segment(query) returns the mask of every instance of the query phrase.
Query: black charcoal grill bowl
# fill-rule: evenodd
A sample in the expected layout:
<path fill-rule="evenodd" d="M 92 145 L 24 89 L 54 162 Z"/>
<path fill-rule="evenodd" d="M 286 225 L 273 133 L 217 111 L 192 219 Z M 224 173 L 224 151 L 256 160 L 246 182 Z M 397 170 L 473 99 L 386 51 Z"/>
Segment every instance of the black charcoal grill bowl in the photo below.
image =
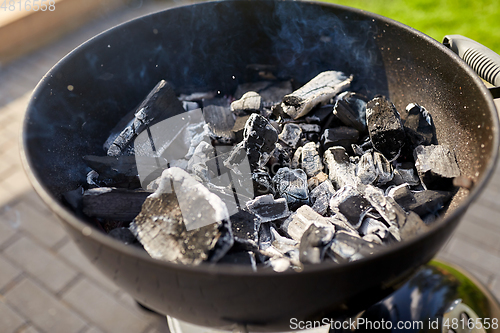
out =
<path fill-rule="evenodd" d="M 250 330 L 260 331 L 287 330 L 291 319 L 308 320 L 352 315 L 385 296 L 410 277 L 417 268 L 430 260 L 447 240 L 469 205 L 484 188 L 495 166 L 499 142 L 497 113 L 491 96 L 477 75 L 458 57 L 438 42 L 411 28 L 389 19 L 359 10 L 323 3 L 276 1 L 227 1 L 192 5 L 168 10 L 136 19 L 104 32 L 78 47 L 54 66 L 36 87 L 27 111 L 23 132 L 23 160 L 28 175 L 36 191 L 57 216 L 80 249 L 101 271 L 141 303 L 159 312 L 199 325 L 230 329 L 235 323 L 246 324 Z M 179 94 L 216 89 L 222 94 L 233 94 L 237 84 L 257 80 L 253 64 L 268 65 L 278 78 L 294 78 L 297 87 L 324 70 L 341 70 L 355 76 L 354 88 L 370 96 L 381 93 L 387 95 L 401 111 L 410 101 L 425 106 L 435 121 L 439 143 L 447 145 L 455 152 L 462 174 L 475 180 L 471 192 L 460 190 L 442 219 L 435 223 L 431 231 L 362 260 L 340 265 L 329 262 L 305 267 L 304 271 L 276 273 L 264 268 L 254 272 L 248 267 L 205 264 L 193 267 L 158 261 L 135 247 L 123 245 L 90 226 L 61 202 L 61 195 L 83 184 L 88 170 L 81 157 L 85 155 L 105 155 L 102 146 L 110 130 L 121 117 L 136 106 L 161 79 L 171 82 Z"/>

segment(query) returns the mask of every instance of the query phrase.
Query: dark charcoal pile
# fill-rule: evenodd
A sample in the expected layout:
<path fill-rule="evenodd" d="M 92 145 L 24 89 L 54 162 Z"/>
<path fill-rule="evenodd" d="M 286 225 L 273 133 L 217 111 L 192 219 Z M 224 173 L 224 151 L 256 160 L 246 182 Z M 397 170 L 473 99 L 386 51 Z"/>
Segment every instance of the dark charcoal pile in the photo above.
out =
<path fill-rule="evenodd" d="M 199 264 L 204 261 L 212 262 L 272 266 L 273 270 L 302 269 L 303 265 L 329 260 L 339 263 L 363 258 L 389 244 L 402 241 L 427 230 L 441 209 L 446 206 L 455 192 L 454 178 L 466 183 L 460 173 L 453 151 L 438 144 L 431 114 L 423 107 L 412 103 L 399 112 L 385 96 L 370 98 L 349 90 L 353 78 L 336 71 L 327 71 L 320 74 L 294 92 L 291 81 L 264 81 L 240 85 L 232 97 L 223 97 L 211 92 L 177 96 L 169 84 L 162 80 L 138 107 L 120 121 L 105 144 L 106 156 L 84 156 L 90 169 L 85 186 L 66 195 L 67 202 L 108 234 L 127 243 L 143 247 L 154 258 L 187 264 Z"/>

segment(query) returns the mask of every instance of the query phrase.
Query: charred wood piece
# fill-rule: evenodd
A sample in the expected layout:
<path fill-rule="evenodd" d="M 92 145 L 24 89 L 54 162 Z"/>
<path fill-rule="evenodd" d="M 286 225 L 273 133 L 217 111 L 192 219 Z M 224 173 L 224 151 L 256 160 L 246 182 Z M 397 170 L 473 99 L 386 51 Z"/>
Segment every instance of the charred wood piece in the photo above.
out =
<path fill-rule="evenodd" d="M 312 208 L 306 205 L 304 205 L 299 208 L 286 219 L 280 227 L 288 236 L 296 241 L 300 241 L 304 233 L 309 227 L 312 224 L 329 228 L 334 232 L 336 227 L 330 222 L 330 219 L 324 217 L 315 212 Z"/>
<path fill-rule="evenodd" d="M 315 106 L 327 102 L 336 95 L 349 88 L 352 80 L 352 76 L 348 78 L 344 73 L 335 71 L 327 71 L 322 73 L 321 73 L 299 89 L 288 95 L 284 96 L 283 101 L 281 106 L 284 112 L 294 119 L 304 116 Z"/>
<path fill-rule="evenodd" d="M 238 213 L 234 214 L 230 217 L 231 225 L 232 230 L 235 243 L 237 243 L 244 248 L 249 250 L 254 249 L 258 247 L 259 237 L 258 233 L 260 228 L 261 222 L 260 218 L 254 214 L 244 211 L 239 211 Z"/>
<path fill-rule="evenodd" d="M 329 204 L 331 210 L 336 214 L 345 217 L 354 229 L 358 229 L 360 227 L 364 213 L 371 208 L 370 202 L 352 186 L 347 185 L 338 190 L 331 198 Z"/>
<path fill-rule="evenodd" d="M 229 108 L 223 106 L 213 105 L 208 105 L 203 108 L 203 114 L 205 121 L 208 125 L 211 132 L 215 138 L 222 139 L 226 143 L 231 143 L 235 140 L 235 135 L 233 131 L 232 131 L 235 124 L 235 119 L 232 113 Z"/>
<path fill-rule="evenodd" d="M 322 262 L 324 257 L 325 253 L 330 246 L 333 240 L 334 234 L 333 229 L 321 226 L 316 226 L 315 224 L 311 224 L 307 230 L 303 234 L 300 241 L 299 254 L 300 261 L 305 264 L 316 264 Z"/>
<path fill-rule="evenodd" d="M 367 101 L 366 97 L 355 93 L 349 92 L 345 92 L 339 96 L 334 106 L 333 110 L 333 114 L 345 125 L 352 128 L 356 129 L 360 133 L 366 133 L 367 129 L 366 120 L 366 107 Z"/>
<path fill-rule="evenodd" d="M 241 98 L 231 103 L 231 110 L 235 115 L 242 116 L 252 113 L 259 113 L 262 107 L 262 98 L 258 93 L 253 91 L 248 91 L 250 92 L 245 93 Z"/>
<path fill-rule="evenodd" d="M 401 240 L 406 240 L 415 237 L 420 234 L 424 233 L 431 228 L 421 219 L 417 213 L 413 212 L 409 212 L 406 218 L 405 224 L 401 227 L 399 231 Z"/>
<path fill-rule="evenodd" d="M 275 83 L 260 91 L 259 92 L 262 98 L 264 108 L 265 107 L 270 107 L 277 104 L 281 103 L 285 95 L 287 95 L 293 92 L 292 85 L 290 81 L 280 81 L 282 82 Z"/>
<path fill-rule="evenodd" d="M 324 152 L 324 161 L 328 169 L 329 174 L 329 178 L 334 186 L 336 190 L 337 190 L 347 185 L 355 186 L 359 181 L 355 174 L 356 170 L 355 165 L 351 163 L 348 155 L 343 147 L 338 146 L 330 148 Z"/>
<path fill-rule="evenodd" d="M 246 203 L 247 209 L 252 213 L 256 215 L 260 219 L 262 223 L 267 222 L 274 221 L 280 219 L 285 218 L 290 215 L 290 212 L 286 201 L 284 198 L 274 199 L 273 195 L 269 194 L 259 196 L 252 200 Z"/>
<path fill-rule="evenodd" d="M 278 139 L 278 134 L 275 128 L 271 125 L 267 119 L 260 115 L 254 113 L 250 117 L 247 122 L 244 129 L 244 137 L 242 142 L 246 143 L 247 154 L 249 163 L 252 170 L 263 168 L 270 158 L 273 151 L 274 151 L 276 143 Z"/>
<path fill-rule="evenodd" d="M 355 237 L 343 231 L 341 231 L 336 233 L 330 248 L 336 258 L 342 262 L 349 261 L 353 261 L 361 259 L 374 253 L 381 248 L 378 245 L 358 237 Z"/>
<path fill-rule="evenodd" d="M 300 205 L 308 201 L 307 176 L 302 169 L 290 169 L 286 167 L 284 168 L 280 168 L 276 174 L 273 179 L 277 193 L 283 198 L 285 198 L 289 206 L 295 206 Z"/>
<path fill-rule="evenodd" d="M 367 103 L 366 116 L 368 131 L 374 148 L 385 156 L 390 161 L 396 159 L 400 154 L 405 138 L 405 134 L 400 116 L 394 105 L 389 100 L 382 96 L 383 97 L 376 97 Z"/>
<path fill-rule="evenodd" d="M 406 118 L 404 124 L 405 133 L 410 143 L 411 149 L 413 149 L 420 145 L 424 145 L 425 146 L 433 144 L 437 144 L 436 131 L 431 115 L 425 108 L 415 103 L 410 103 L 406 108 Z"/>
<path fill-rule="evenodd" d="M 151 192 L 140 190 L 135 191 L 118 188 L 108 188 L 98 187 L 100 188 L 89 189 L 83 193 L 82 202 L 83 211 L 87 216 L 120 221 L 131 221 L 140 213 L 142 205 Z"/>
<path fill-rule="evenodd" d="M 286 123 L 288 124 L 285 124 L 282 131 L 279 135 L 279 139 L 292 148 L 295 148 L 300 139 L 302 134 L 302 130 L 300 126 L 296 124 L 290 123 Z"/>
<path fill-rule="evenodd" d="M 302 156 L 301 165 L 303 170 L 304 170 L 308 177 L 313 177 L 324 169 L 323 165 L 321 161 L 321 158 L 318 152 L 316 143 L 310 142 L 303 146 L 302 152 Z"/>
<path fill-rule="evenodd" d="M 428 146 L 419 146 L 414 149 L 415 166 L 421 181 L 427 189 L 444 190 L 451 189 L 453 178 L 460 176 L 460 171 L 454 153 L 445 146 L 441 145 L 432 145 Z"/>
<path fill-rule="evenodd" d="M 321 137 L 321 141 L 324 151 L 334 146 L 342 146 L 348 151 L 352 151 L 352 145 L 358 141 L 359 137 L 359 131 L 353 128 L 349 127 L 341 126 L 342 127 L 329 128 L 324 131 Z"/>
<path fill-rule="evenodd" d="M 335 190 L 330 180 L 326 179 L 319 185 L 312 190 L 309 195 L 312 205 L 312 209 L 319 214 L 323 216 L 328 212 L 329 205 L 331 197 L 335 194 Z"/>
<path fill-rule="evenodd" d="M 107 151 L 107 156 L 118 156 L 124 154 L 130 147 L 136 137 L 148 127 L 162 120 L 184 113 L 185 111 L 181 102 L 175 94 L 173 88 L 165 81 L 163 80 L 158 83 L 139 106 L 130 114 L 123 118 L 114 128 L 111 135 L 106 142 L 104 147 Z"/>

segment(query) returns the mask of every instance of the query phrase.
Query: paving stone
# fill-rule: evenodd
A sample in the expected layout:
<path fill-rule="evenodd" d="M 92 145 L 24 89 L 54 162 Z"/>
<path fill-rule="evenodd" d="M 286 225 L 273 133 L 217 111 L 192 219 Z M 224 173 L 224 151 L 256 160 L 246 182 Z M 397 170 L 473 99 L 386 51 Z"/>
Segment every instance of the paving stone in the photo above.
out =
<path fill-rule="evenodd" d="M 11 224 L 12 220 L 16 221 L 17 219 L 16 215 L 16 211 L 12 211 L 8 206 L 3 206 L 0 210 L 0 247 L 16 233 L 15 226 Z"/>
<path fill-rule="evenodd" d="M 477 247 L 482 248 L 486 250 L 498 252 L 500 251 L 500 232 L 495 232 L 492 228 L 479 223 L 470 218 L 469 219 L 467 215 L 462 221 L 457 229 L 456 234 L 461 236 L 465 240 L 469 240 L 474 243 Z"/>
<path fill-rule="evenodd" d="M 31 325 L 26 327 L 25 327 L 16 332 L 17 333 L 41 333 L 41 332 L 32 326 Z"/>
<path fill-rule="evenodd" d="M 59 257 L 61 257 L 73 267 L 78 270 L 105 289 L 111 293 L 116 293 L 122 290 L 94 266 L 81 252 L 73 241 L 69 241 L 61 247 L 57 252 Z"/>
<path fill-rule="evenodd" d="M 60 225 L 55 216 L 50 217 L 40 213 L 33 207 L 28 202 L 22 201 L 10 207 L 17 212 L 18 212 L 17 221 L 10 221 L 19 227 L 19 228 L 32 236 L 44 245 L 48 247 L 52 247 L 63 239 L 66 235 L 66 233 Z M 0 214 L 0 221 L 2 220 L 2 216 Z"/>
<path fill-rule="evenodd" d="M 8 261 L 0 254 L 0 290 L 1 290 L 16 277 L 21 274 L 22 271 L 17 267 Z"/>
<path fill-rule="evenodd" d="M 135 333 L 144 331 L 149 324 L 148 318 L 139 312 L 140 310 L 133 311 L 128 307 L 122 304 L 104 290 L 91 283 L 88 279 L 82 279 L 62 295 L 62 299 L 84 316 L 89 319 L 99 327 L 108 332 Z"/>
<path fill-rule="evenodd" d="M 0 301 L 0 328 L 2 333 L 13 333 L 25 323 L 25 319 L 17 313 L 1 300 Z"/>
<path fill-rule="evenodd" d="M 27 318 L 37 327 L 46 332 L 77 333 L 81 331 L 85 326 L 85 321 L 51 294 L 30 280 L 26 279 L 18 284 L 6 293 L 5 297 L 8 304 L 13 306 L 17 311 Z"/>
<path fill-rule="evenodd" d="M 47 288 L 56 293 L 60 291 L 65 286 L 73 279 L 77 276 L 77 271 L 59 259 L 51 252 L 27 238 L 28 237 L 22 237 L 4 250 L 4 255 L 17 264 L 34 277 L 42 282 Z"/>
<path fill-rule="evenodd" d="M 83 332 L 86 333 L 105 333 L 99 329 L 95 327 L 91 327 L 87 330 Z"/>

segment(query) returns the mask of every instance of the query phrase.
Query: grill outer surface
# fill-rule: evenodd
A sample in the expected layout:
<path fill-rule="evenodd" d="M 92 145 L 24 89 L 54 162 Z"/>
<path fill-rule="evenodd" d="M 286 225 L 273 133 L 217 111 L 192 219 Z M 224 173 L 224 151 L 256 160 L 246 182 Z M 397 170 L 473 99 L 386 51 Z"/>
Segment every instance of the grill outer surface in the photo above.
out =
<path fill-rule="evenodd" d="M 389 19 L 359 10 L 323 3 L 280 1 L 223 1 L 175 8 L 133 20 L 102 33 L 75 49 L 51 69 L 36 87 L 27 111 L 23 131 L 23 162 L 36 191 L 55 213 L 85 255 L 112 280 L 143 304 L 159 312 L 199 325 L 230 329 L 234 323 L 247 324 L 250 331 L 276 331 L 289 329 L 290 319 L 311 320 L 352 315 L 379 300 L 399 286 L 423 264 L 429 261 L 447 240 L 470 203 L 484 187 L 494 168 L 498 149 L 498 119 L 493 100 L 477 75 L 453 53 L 434 40 L 411 28 Z M 329 262 L 306 267 L 303 272 L 276 273 L 263 269 L 253 272 L 247 267 L 208 265 L 190 267 L 157 261 L 135 248 L 126 246 L 95 230 L 61 204 L 61 194 L 82 184 L 88 171 L 82 159 L 85 154 L 104 155 L 102 144 L 117 121 L 140 102 L 159 80 L 167 79 L 179 94 L 214 89 L 224 94 L 232 93 L 238 84 L 255 79 L 247 68 L 249 64 L 273 65 L 280 77 L 294 77 L 299 86 L 324 70 L 341 70 L 355 76 L 354 88 L 372 97 L 376 94 L 386 94 L 401 111 L 410 101 L 425 106 L 435 121 L 439 143 L 446 144 L 455 152 L 462 173 L 474 179 L 476 184 L 467 197 L 464 193 L 457 194 L 445 215 L 429 232 L 365 259 L 339 266 Z"/>

